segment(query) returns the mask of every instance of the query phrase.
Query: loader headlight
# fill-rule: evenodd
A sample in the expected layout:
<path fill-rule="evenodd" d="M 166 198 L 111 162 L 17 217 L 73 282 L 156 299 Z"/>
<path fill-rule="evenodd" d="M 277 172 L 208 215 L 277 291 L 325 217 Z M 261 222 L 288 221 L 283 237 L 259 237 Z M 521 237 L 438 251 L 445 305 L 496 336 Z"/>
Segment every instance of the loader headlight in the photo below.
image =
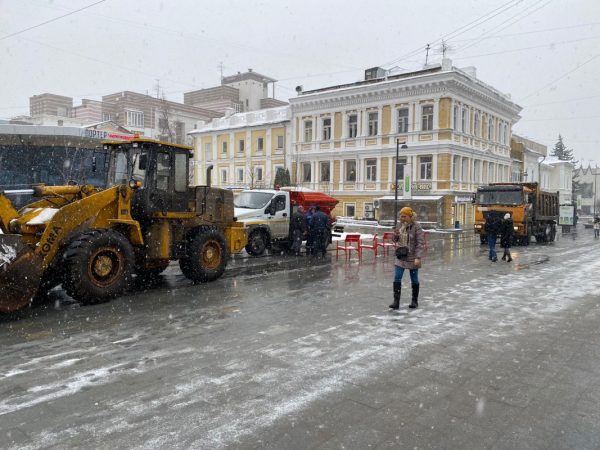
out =
<path fill-rule="evenodd" d="M 21 226 L 20 222 L 16 219 L 12 219 L 9 224 L 9 228 L 12 233 L 19 234 L 21 233 Z"/>

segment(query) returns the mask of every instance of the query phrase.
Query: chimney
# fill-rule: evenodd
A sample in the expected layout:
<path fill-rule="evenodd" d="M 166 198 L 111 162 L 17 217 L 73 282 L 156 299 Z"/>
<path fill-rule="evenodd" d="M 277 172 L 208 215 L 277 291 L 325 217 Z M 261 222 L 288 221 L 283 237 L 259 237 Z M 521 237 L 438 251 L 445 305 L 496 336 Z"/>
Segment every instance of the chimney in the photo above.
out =
<path fill-rule="evenodd" d="M 254 71 L 253 70 L 252 68 L 248 68 L 248 72 L 250 73 Z"/>

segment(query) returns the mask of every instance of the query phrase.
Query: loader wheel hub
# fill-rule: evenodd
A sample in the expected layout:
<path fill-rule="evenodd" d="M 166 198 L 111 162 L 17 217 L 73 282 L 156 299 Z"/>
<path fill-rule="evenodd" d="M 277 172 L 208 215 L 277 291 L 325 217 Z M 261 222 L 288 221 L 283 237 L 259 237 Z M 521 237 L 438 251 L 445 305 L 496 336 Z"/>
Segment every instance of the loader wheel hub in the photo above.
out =
<path fill-rule="evenodd" d="M 102 248 L 97 251 L 90 260 L 89 274 L 94 283 L 100 286 L 105 286 L 109 285 L 119 276 L 121 264 L 121 255 L 115 249 L 109 248 Z"/>
<path fill-rule="evenodd" d="M 221 261 L 221 247 L 217 241 L 209 241 L 204 244 L 202 254 L 202 258 L 203 266 L 207 268 L 212 269 L 218 267 Z"/>

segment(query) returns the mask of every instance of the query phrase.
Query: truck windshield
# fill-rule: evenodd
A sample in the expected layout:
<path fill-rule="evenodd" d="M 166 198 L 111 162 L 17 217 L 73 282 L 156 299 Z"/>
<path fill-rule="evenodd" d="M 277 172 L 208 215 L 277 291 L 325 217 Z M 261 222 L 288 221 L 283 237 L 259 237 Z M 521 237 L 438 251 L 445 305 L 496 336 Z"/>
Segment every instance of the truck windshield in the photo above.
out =
<path fill-rule="evenodd" d="M 477 203 L 483 205 L 488 205 L 492 204 L 497 205 L 517 205 L 523 203 L 523 195 L 522 191 L 518 190 L 513 190 L 511 191 L 507 190 L 491 191 L 485 190 L 487 191 L 479 191 L 477 194 Z"/>
<path fill-rule="evenodd" d="M 120 149 L 115 151 L 111 154 L 107 176 L 107 186 L 111 186 L 121 184 L 128 183 L 130 178 L 144 182 L 146 170 L 139 167 L 141 158 L 140 159 L 141 149 Z"/>
<path fill-rule="evenodd" d="M 239 208 L 258 209 L 263 208 L 269 201 L 273 197 L 273 193 L 257 192 L 241 192 L 234 202 L 234 206 Z"/>

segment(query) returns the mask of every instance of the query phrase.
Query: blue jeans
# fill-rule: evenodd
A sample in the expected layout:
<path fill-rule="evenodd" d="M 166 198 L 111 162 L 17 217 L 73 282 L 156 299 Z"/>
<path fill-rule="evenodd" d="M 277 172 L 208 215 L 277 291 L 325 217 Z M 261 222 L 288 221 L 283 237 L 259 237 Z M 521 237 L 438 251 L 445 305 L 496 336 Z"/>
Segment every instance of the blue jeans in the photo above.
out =
<path fill-rule="evenodd" d="M 497 236 L 496 234 L 488 234 L 487 236 L 489 251 L 489 259 L 491 260 L 495 258 L 497 258 L 497 256 L 495 248 L 496 244 Z"/>
<path fill-rule="evenodd" d="M 394 282 L 401 282 L 405 269 L 402 267 L 396 265 L 395 268 L 395 275 Z M 411 280 L 411 284 L 419 284 L 418 275 L 418 269 L 409 269 L 410 278 Z"/>

